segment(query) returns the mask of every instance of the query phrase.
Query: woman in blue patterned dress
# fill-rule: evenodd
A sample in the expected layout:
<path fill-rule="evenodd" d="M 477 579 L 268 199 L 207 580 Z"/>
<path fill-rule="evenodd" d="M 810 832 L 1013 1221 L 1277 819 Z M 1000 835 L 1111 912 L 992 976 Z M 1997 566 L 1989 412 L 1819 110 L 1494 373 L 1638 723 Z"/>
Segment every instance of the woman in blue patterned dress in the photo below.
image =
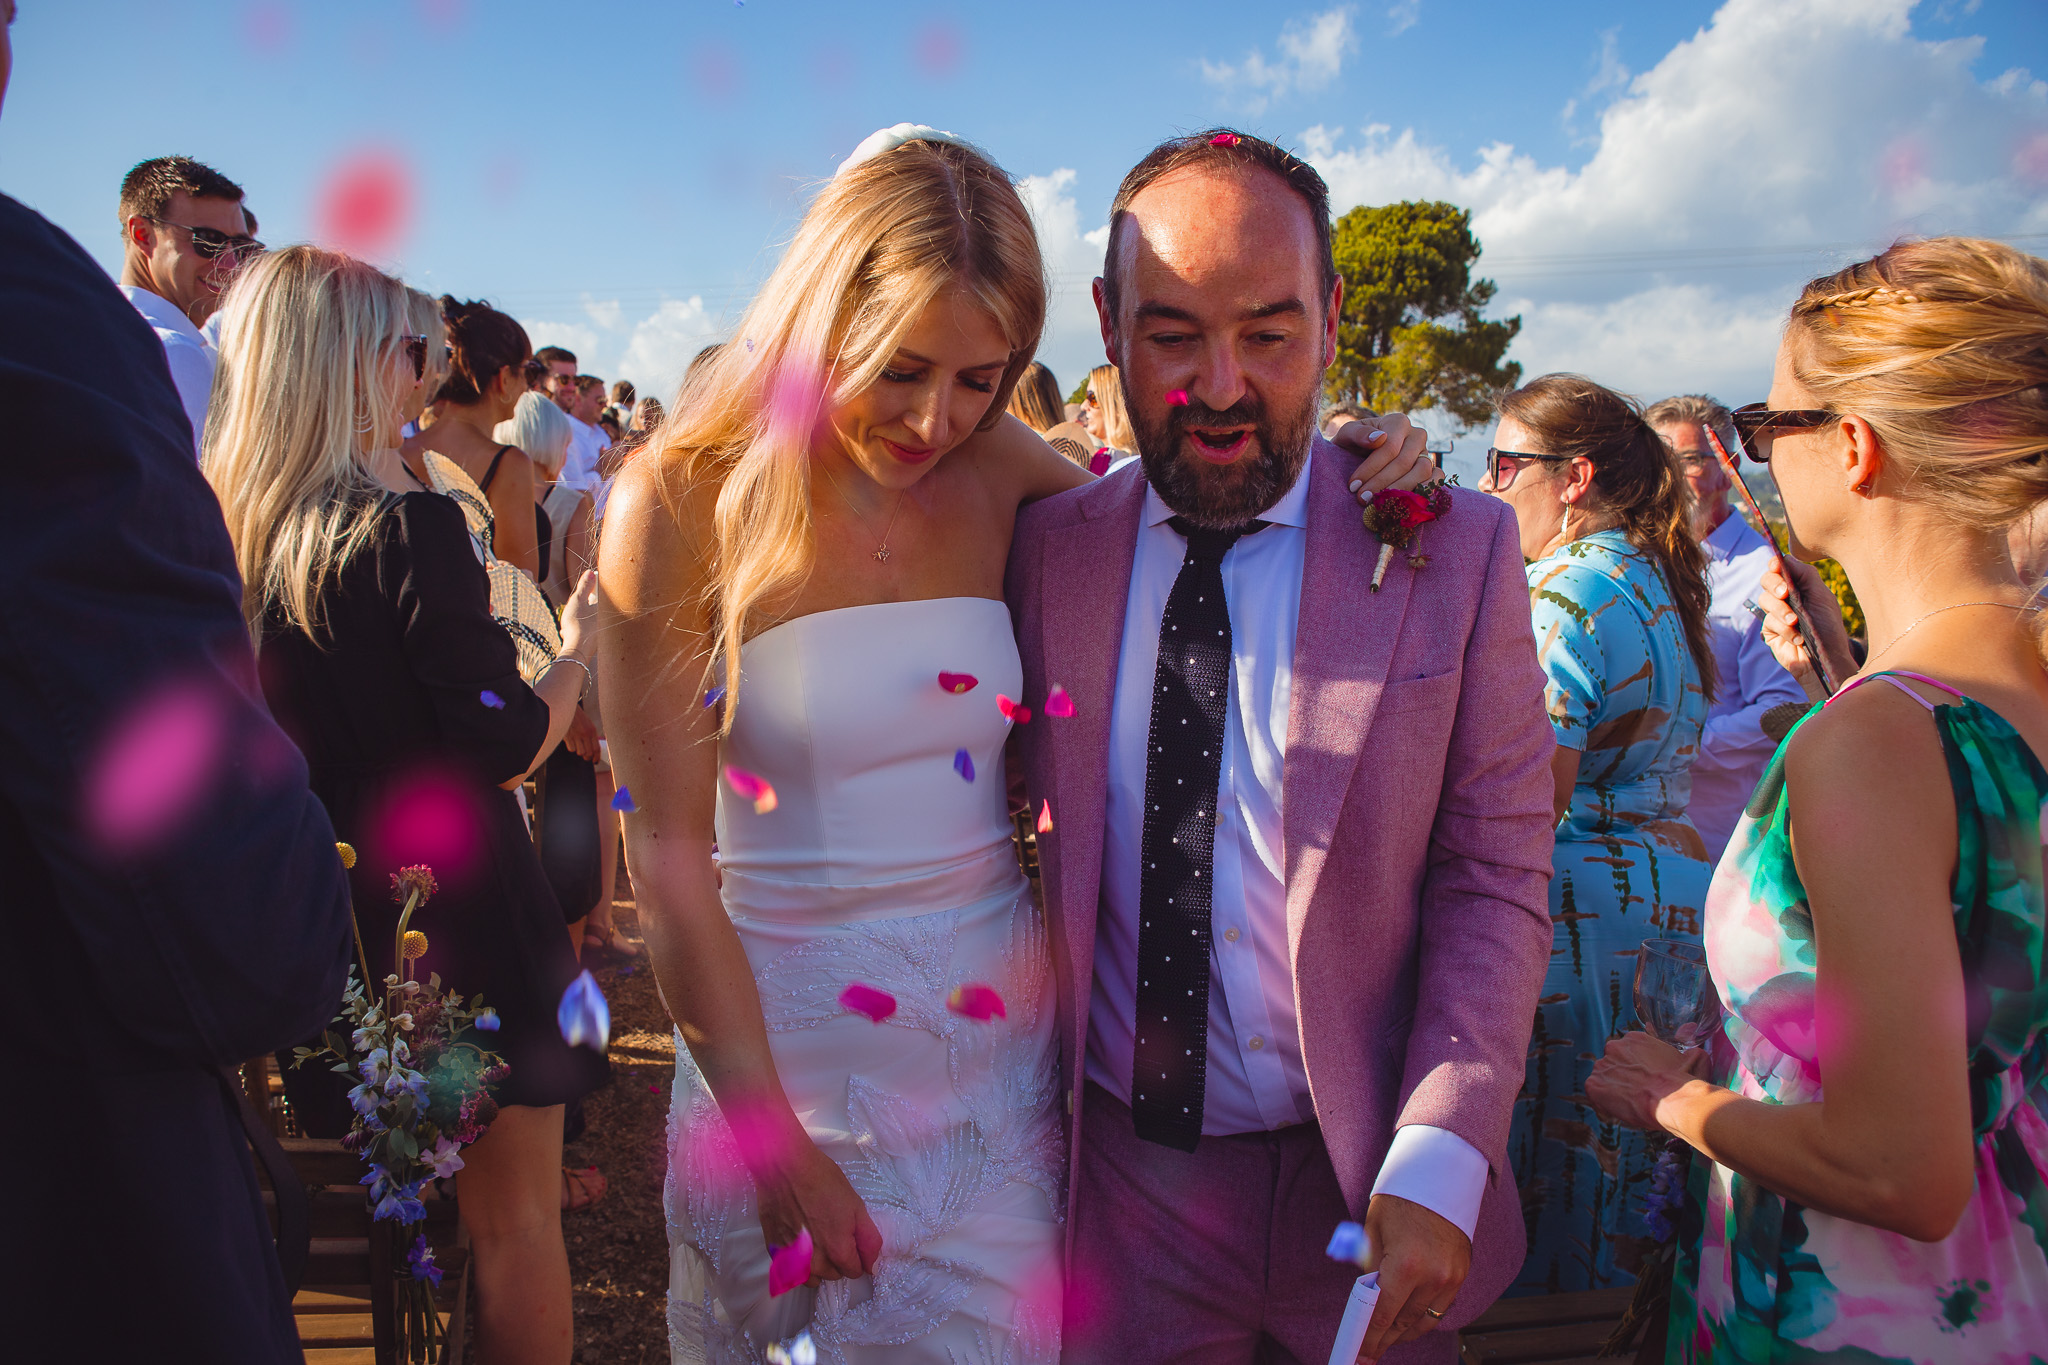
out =
<path fill-rule="evenodd" d="M 1704 924 L 1709 971 L 1728 1015 L 1711 1057 L 1691 1068 L 1668 1046 L 1636 1032 L 1614 1042 L 1586 1088 L 1616 1121 L 1672 1133 L 1697 1151 L 1675 1264 L 1667 1360 L 1801 1364 L 2031 1365 L 2048 1357 L 2048 916 L 2044 907 L 2042 810 L 2048 794 L 2048 691 L 2036 607 L 2009 560 L 2003 528 L 2048 501 L 2048 263 L 1999 243 L 1950 238 L 1908 243 L 1808 286 L 1793 310 L 1768 401 L 1737 416 L 1752 456 L 1769 461 L 1788 513 L 1792 554 L 1839 561 L 1865 609 L 1872 652 L 1864 671 L 1783 741 L 1716 871 Z M 1787 608 L 1775 603 L 1765 632 L 1795 674 L 1811 673 Z"/>
<path fill-rule="evenodd" d="M 1635 403 L 1578 376 L 1549 374 L 1504 397 L 1484 488 L 1514 505 L 1520 523 L 1539 654 L 1548 678 L 1547 701 L 1558 745 L 1552 762 L 1559 820 L 1550 897 L 1554 953 L 1535 1021 L 1524 1090 L 1517 1104 L 1509 1149 L 1529 1225 L 1530 1253 L 1511 1295 L 1631 1284 L 1640 1255 L 1651 1245 L 1640 1211 L 1654 1158 L 1641 1135 L 1596 1116 L 1583 1095 L 1586 1072 L 1613 1030 L 1627 1022 L 1637 950 L 1646 938 L 1696 939 L 1712 864 L 1685 811 L 1712 678 L 1703 554 L 1689 532 L 1689 499 L 1681 473 Z"/>

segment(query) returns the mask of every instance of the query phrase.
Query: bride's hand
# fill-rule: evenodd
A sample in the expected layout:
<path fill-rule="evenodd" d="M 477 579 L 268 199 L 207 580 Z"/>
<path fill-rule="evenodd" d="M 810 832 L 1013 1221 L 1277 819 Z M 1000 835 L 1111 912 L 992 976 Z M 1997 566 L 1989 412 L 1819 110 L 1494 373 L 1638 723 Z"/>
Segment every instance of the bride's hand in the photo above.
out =
<path fill-rule="evenodd" d="M 795 1143 L 785 1163 L 773 1177 L 756 1179 L 763 1228 L 770 1248 L 790 1245 L 804 1227 L 810 1230 L 814 1246 L 810 1283 L 869 1275 L 882 1249 L 882 1238 L 865 1205 L 837 1164 L 808 1139 Z"/>

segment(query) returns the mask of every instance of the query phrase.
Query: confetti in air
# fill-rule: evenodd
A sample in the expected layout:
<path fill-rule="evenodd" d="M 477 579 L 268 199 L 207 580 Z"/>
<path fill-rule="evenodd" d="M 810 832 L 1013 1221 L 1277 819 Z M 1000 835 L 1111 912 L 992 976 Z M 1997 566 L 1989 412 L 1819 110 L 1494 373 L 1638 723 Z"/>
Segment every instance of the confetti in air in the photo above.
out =
<path fill-rule="evenodd" d="M 1017 724 L 1028 723 L 1032 714 L 1031 709 L 999 693 L 996 699 L 999 711 L 1006 718 Z"/>
<path fill-rule="evenodd" d="M 406 230 L 413 198 L 410 172 L 405 162 L 392 152 L 371 149 L 348 157 L 333 170 L 320 194 L 316 217 L 318 237 L 323 241 L 357 255 L 380 256 L 393 249 Z"/>
<path fill-rule="evenodd" d="M 558 1025 L 564 1041 L 571 1046 L 586 1046 L 602 1054 L 608 1045 L 610 1026 L 609 1006 L 591 973 L 586 969 L 567 987 L 558 1009 Z"/>
<path fill-rule="evenodd" d="M 1241 140 L 1237 134 L 1226 132 L 1215 134 L 1210 140 L 1210 146 L 1237 146 Z"/>
<path fill-rule="evenodd" d="M 895 1013 L 898 1007 L 895 998 L 888 992 L 861 982 L 852 982 L 844 988 L 838 998 L 839 1003 L 850 1012 L 863 1015 L 878 1025 Z"/>
<path fill-rule="evenodd" d="M 1168 392 L 1165 396 L 1165 401 L 1171 406 L 1186 406 L 1189 402 L 1189 395 L 1185 389 L 1178 389 Z"/>
<path fill-rule="evenodd" d="M 777 1297 L 802 1286 L 808 1281 L 813 1255 L 813 1238 L 807 1227 L 799 1231 L 794 1241 L 788 1246 L 771 1248 L 769 1287 L 771 1297 Z"/>
<path fill-rule="evenodd" d="M 1040 834 L 1051 833 L 1054 827 L 1049 798 L 1043 805 L 1036 824 L 1036 832 Z"/>
<path fill-rule="evenodd" d="M 983 1023 L 995 1018 L 1007 1018 L 1006 1007 L 999 993 L 992 987 L 982 983 L 967 983 L 955 987 L 946 1001 L 948 1011 Z"/>
<path fill-rule="evenodd" d="M 623 813 L 633 813 L 637 811 L 637 806 L 632 797 L 628 788 L 620 785 L 610 802 L 611 810 Z"/>
<path fill-rule="evenodd" d="M 1062 718 L 1072 718 L 1077 712 L 1070 694 L 1060 685 L 1054 684 L 1050 690 L 1043 707 L 1043 714 L 1049 717 Z"/>
<path fill-rule="evenodd" d="M 505 700 L 493 690 L 485 689 L 480 694 L 480 700 L 482 704 L 491 709 L 502 710 L 507 706 Z"/>
<path fill-rule="evenodd" d="M 723 771 L 727 781 L 737 795 L 752 802 L 757 815 L 773 812 L 778 804 L 774 789 L 766 780 L 746 770 L 728 765 Z"/>
<path fill-rule="evenodd" d="M 942 671 L 938 675 L 938 682 L 942 689 L 953 694 L 960 694 L 973 690 L 978 684 L 978 678 L 971 674 L 947 672 Z"/>
<path fill-rule="evenodd" d="M 1325 1253 L 1332 1259 L 1358 1265 L 1362 1270 L 1369 1254 L 1370 1242 L 1361 1224 L 1349 1221 L 1339 1222 L 1333 1233 Z"/>
<path fill-rule="evenodd" d="M 953 763 L 954 768 L 964 781 L 973 782 L 975 777 L 975 768 L 969 751 L 963 748 L 956 751 Z"/>
<path fill-rule="evenodd" d="M 702 705 L 704 709 L 709 709 L 719 704 L 724 698 L 727 690 L 722 686 L 717 686 L 706 692 Z"/>

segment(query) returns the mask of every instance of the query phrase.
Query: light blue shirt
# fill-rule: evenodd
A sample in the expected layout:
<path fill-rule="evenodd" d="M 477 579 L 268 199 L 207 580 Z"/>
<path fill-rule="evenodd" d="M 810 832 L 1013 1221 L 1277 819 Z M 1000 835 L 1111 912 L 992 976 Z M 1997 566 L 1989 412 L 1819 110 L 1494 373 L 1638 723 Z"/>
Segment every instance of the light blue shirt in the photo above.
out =
<path fill-rule="evenodd" d="M 1308 469 L 1261 517 L 1269 526 L 1233 544 L 1220 565 L 1231 619 L 1232 678 L 1220 770 L 1211 918 L 1211 981 L 1202 1133 L 1218 1135 L 1268 1131 L 1316 1119 L 1302 1057 L 1287 932 L 1282 781 L 1306 541 Z M 1185 540 L 1166 522 L 1174 514 L 1148 486 L 1134 558 L 1111 721 L 1102 881 L 1085 1070 L 1087 1077 L 1127 1103 L 1132 1093 L 1142 836 L 1149 731 L 1160 622 L 1185 556 Z M 1487 1176 L 1487 1162 L 1469 1143 L 1445 1129 L 1413 1124 L 1398 1131 L 1374 1189 L 1424 1204 L 1471 1235 Z"/>

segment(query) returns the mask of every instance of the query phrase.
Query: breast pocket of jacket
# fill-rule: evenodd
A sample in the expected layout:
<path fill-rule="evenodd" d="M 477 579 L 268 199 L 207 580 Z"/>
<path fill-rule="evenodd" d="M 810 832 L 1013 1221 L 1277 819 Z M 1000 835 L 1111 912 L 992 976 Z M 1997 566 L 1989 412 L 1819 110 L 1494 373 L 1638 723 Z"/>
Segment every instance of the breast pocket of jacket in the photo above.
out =
<path fill-rule="evenodd" d="M 1440 784 L 1452 726 L 1457 713 L 1460 675 L 1454 671 L 1432 676 L 1387 683 L 1381 691 L 1366 742 L 1370 769 L 1381 789 L 1433 793 Z"/>

